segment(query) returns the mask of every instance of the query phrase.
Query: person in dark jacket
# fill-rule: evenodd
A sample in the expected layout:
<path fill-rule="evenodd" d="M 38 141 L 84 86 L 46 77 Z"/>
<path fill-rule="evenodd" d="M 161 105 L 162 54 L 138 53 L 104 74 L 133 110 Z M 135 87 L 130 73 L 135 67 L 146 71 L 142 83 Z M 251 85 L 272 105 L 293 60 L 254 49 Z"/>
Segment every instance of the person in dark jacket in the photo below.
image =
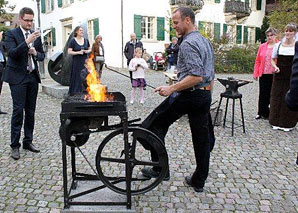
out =
<path fill-rule="evenodd" d="M 298 111 L 298 40 L 295 44 L 295 53 L 293 61 L 291 77 L 290 82 L 290 89 L 287 93 L 285 99 L 287 105 L 290 110 L 294 111 Z M 298 166 L 298 153 L 296 163 Z"/>
<path fill-rule="evenodd" d="M 166 50 L 166 51 L 168 55 L 168 70 L 172 69 L 171 68 L 171 66 L 177 66 L 178 55 L 179 47 L 178 43 L 178 39 L 175 37 L 172 38 L 172 43 L 170 44 Z"/>
<path fill-rule="evenodd" d="M 1 94 L 3 81 L 1 80 L 2 76 L 2 71 L 3 73 L 6 64 L 6 60 L 4 52 L 4 45 L 2 41 L 2 37 L 3 31 L 1 31 L 0 34 L 0 96 Z M 5 112 L 1 111 L 1 107 L 0 109 L 0 114 L 8 114 Z"/>
<path fill-rule="evenodd" d="M 129 64 L 132 58 L 134 58 L 134 53 L 136 48 L 138 47 L 142 49 L 143 51 L 143 45 L 141 41 L 137 40 L 136 35 L 137 34 L 133 33 L 130 35 L 131 39 L 131 40 L 127 42 L 124 49 L 124 53 L 127 60 L 127 66 L 129 66 Z M 129 71 L 130 75 L 130 78 L 132 82 L 132 71 Z"/>

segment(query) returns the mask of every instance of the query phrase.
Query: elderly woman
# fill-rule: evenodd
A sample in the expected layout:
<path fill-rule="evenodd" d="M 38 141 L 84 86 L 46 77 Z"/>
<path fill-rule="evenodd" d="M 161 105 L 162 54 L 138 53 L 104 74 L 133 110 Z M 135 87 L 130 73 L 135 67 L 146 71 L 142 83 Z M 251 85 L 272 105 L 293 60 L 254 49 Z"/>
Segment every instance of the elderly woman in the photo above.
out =
<path fill-rule="evenodd" d="M 256 119 L 268 119 L 269 115 L 270 93 L 272 84 L 274 68 L 271 63 L 271 58 L 274 44 L 277 42 L 276 38 L 277 30 L 271 27 L 267 29 L 265 33 L 267 38 L 267 42 L 260 45 L 258 51 L 255 62 L 253 76 L 255 80 L 259 80 L 259 94 L 258 109 L 258 113 L 256 117 Z"/>
<path fill-rule="evenodd" d="M 70 95 L 74 95 L 82 92 L 81 79 L 80 75 L 81 71 L 84 67 L 84 63 L 88 55 L 91 51 L 90 44 L 89 46 L 89 41 L 83 37 L 84 35 L 83 29 L 81 26 L 77 26 L 74 30 L 74 36 L 72 40 L 70 42 L 68 48 L 68 54 L 72 55 L 73 56 L 72 60 L 72 64 L 71 77 L 69 90 L 68 94 Z"/>
<path fill-rule="evenodd" d="M 93 59 L 96 67 L 97 73 L 98 71 L 99 78 L 101 78 L 102 70 L 104 62 L 104 48 L 102 42 L 102 37 L 101 35 L 97 35 L 95 39 L 95 41 L 92 46 L 91 53 L 93 54 L 94 58 L 95 59 Z"/>
<path fill-rule="evenodd" d="M 177 66 L 177 62 L 178 56 L 179 46 L 177 42 L 179 40 L 175 37 L 172 38 L 172 43 L 170 44 L 166 50 L 166 51 L 168 55 L 168 70 L 172 69 L 171 68 L 171 66 Z"/>
<path fill-rule="evenodd" d="M 271 93 L 269 122 L 274 130 L 279 129 L 285 131 L 289 131 L 293 129 L 297 123 L 298 117 L 298 112 L 294 112 L 289 110 L 286 105 L 285 101 L 285 97 L 286 93 L 289 89 L 292 64 L 293 59 L 294 55 L 295 37 L 296 31 L 297 31 L 296 24 L 288 24 L 285 28 L 285 39 L 281 42 L 275 44 L 272 55 L 272 65 L 274 68 L 274 75 Z"/>

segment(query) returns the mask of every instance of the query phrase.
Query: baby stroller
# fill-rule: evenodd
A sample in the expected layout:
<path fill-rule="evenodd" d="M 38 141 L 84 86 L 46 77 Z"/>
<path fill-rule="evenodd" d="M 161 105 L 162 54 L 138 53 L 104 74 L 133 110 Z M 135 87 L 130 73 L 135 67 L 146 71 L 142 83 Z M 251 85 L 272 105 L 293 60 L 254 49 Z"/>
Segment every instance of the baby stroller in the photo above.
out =
<path fill-rule="evenodd" d="M 153 69 L 156 70 L 156 71 L 161 69 L 162 70 L 166 69 L 165 68 L 165 65 L 166 61 L 164 56 L 162 52 L 154 52 L 153 55 Z"/>

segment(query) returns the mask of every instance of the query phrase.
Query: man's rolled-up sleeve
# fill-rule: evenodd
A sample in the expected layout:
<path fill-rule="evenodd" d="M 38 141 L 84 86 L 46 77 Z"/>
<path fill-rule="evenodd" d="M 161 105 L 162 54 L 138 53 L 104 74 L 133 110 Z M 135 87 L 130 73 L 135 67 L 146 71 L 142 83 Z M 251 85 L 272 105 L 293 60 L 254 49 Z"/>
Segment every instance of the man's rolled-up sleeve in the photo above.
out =
<path fill-rule="evenodd" d="M 202 58 L 200 51 L 197 50 L 196 47 L 192 46 L 190 43 L 179 48 L 183 48 L 184 49 L 180 52 L 183 52 L 183 57 L 185 64 L 186 67 L 189 73 L 189 75 L 204 77 L 206 76 L 206 72 L 203 65 Z"/>

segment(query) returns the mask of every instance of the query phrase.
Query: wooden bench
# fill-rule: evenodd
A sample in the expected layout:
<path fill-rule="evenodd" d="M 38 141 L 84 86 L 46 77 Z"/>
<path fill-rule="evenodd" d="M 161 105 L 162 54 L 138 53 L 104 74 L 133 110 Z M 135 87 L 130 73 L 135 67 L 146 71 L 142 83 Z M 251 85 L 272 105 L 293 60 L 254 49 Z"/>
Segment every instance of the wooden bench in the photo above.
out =
<path fill-rule="evenodd" d="M 166 77 L 167 77 L 169 81 L 169 85 L 171 85 L 176 82 L 178 81 L 177 76 L 177 74 L 167 72 L 163 72 L 165 76 Z"/>

